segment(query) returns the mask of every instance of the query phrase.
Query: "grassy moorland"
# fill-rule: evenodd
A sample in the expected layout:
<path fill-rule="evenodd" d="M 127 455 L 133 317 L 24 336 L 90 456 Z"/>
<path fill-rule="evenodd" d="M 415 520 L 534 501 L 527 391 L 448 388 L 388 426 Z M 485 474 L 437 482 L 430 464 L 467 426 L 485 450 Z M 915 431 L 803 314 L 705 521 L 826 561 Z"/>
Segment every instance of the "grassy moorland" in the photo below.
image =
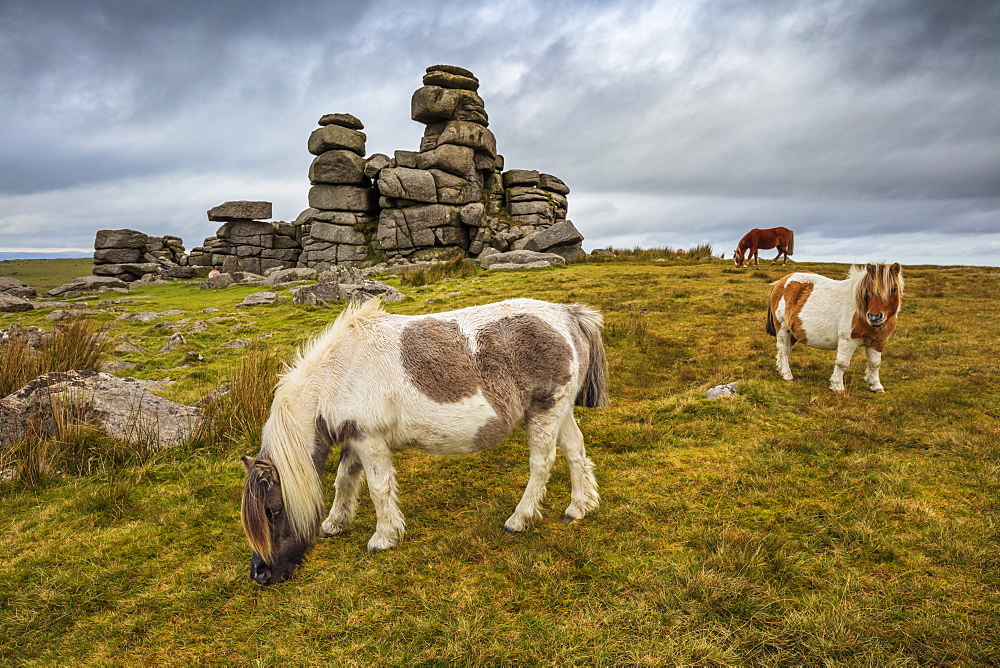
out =
<path fill-rule="evenodd" d="M 90 274 L 94 262 L 89 257 L 80 259 L 46 259 L 24 260 L 8 260 L 0 261 L 0 276 L 6 276 L 18 279 L 35 288 L 41 296 L 48 290 L 68 282 L 79 276 Z"/>
<path fill-rule="evenodd" d="M 834 354 L 797 347 L 791 356 L 795 382 L 783 382 L 774 369 L 774 344 L 762 329 L 768 284 L 786 269 L 735 270 L 727 261 L 663 261 L 643 255 L 548 270 L 481 274 L 403 288 L 410 296 L 387 310 L 421 314 L 521 296 L 593 305 L 606 315 L 612 405 L 577 412 L 603 495 L 600 510 L 577 525 L 558 521 L 569 495 L 565 462 L 556 461 L 542 524 L 520 536 L 504 536 L 499 529 L 521 495 L 527 475 L 526 446 L 521 432 L 492 450 L 458 459 L 403 452 L 397 458 L 400 499 L 409 530 L 398 548 L 372 556 L 363 551 L 375 524 L 371 505 L 363 495 L 357 521 L 348 534 L 318 543 L 305 567 L 289 583 L 261 588 L 247 578 L 249 555 L 238 521 L 242 471 L 237 456 L 254 452 L 253 424 L 224 429 L 175 450 L 105 460 L 95 451 L 88 475 L 47 474 L 30 487 L 21 482 L 0 483 L 0 657 L 3 663 L 172 664 L 206 663 L 383 664 L 997 664 L 1000 660 L 1000 321 L 1000 269 L 904 267 L 907 284 L 900 324 L 883 357 L 884 396 L 865 390 L 859 354 L 839 395 L 826 388 Z M 168 397 L 191 403 L 224 380 L 273 374 L 273 363 L 335 316 L 336 311 L 281 304 L 251 309 L 236 308 L 252 286 L 209 292 L 181 284 L 137 290 L 144 298 L 120 311 L 89 316 L 117 342 L 125 336 L 146 351 L 115 355 L 136 364 L 132 376 L 176 381 L 165 386 Z M 44 310 L 0 316 L 0 328 L 15 322 L 51 327 Z M 741 396 L 712 402 L 703 398 L 705 388 L 737 380 Z M 127 312 L 181 310 L 150 324 L 116 319 Z M 843 278 L 844 265 L 797 263 L 793 268 Z M 186 334 L 184 348 L 158 353 L 173 327 Z M 257 347 L 220 348 L 235 338 L 258 339 Z M 190 351 L 201 352 L 206 362 L 184 365 Z M 116 295 L 83 298 L 91 308 Z"/>

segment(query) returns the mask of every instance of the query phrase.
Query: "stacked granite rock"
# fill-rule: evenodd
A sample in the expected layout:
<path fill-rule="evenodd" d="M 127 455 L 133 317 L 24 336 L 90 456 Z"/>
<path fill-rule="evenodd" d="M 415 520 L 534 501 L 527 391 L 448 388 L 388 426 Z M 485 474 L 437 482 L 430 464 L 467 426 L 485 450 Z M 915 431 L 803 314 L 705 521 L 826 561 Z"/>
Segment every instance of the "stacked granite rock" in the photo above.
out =
<path fill-rule="evenodd" d="M 411 118 L 426 125 L 419 151 L 397 151 L 386 167 L 380 170 L 377 180 L 381 209 L 378 230 L 378 244 L 389 255 L 404 256 L 413 260 L 438 259 L 468 251 L 485 219 L 487 193 L 496 188 L 503 159 L 497 154 L 495 137 L 488 127 L 488 118 L 483 101 L 478 94 L 479 80 L 469 71 L 459 67 L 438 65 L 427 68 L 422 85 L 411 98 Z"/>
<path fill-rule="evenodd" d="M 164 274 L 186 263 L 185 250 L 181 239 L 174 236 L 155 237 L 130 229 L 100 230 L 96 234 L 93 274 L 100 276 L 111 276 L 127 282 L 139 281 L 145 274 Z"/>
<path fill-rule="evenodd" d="M 350 114 L 335 113 L 325 115 L 318 120 L 320 127 L 311 133 L 308 143 L 308 151 L 316 157 L 309 168 L 310 189 L 308 198 L 309 208 L 302 212 L 294 223 L 301 228 L 302 250 L 297 266 L 321 269 L 340 264 L 361 264 L 373 257 L 372 243 L 377 222 L 377 194 L 366 171 L 368 162 L 365 158 L 366 135 L 361 131 L 364 127 L 361 121 Z"/>
<path fill-rule="evenodd" d="M 509 240 L 508 244 L 511 250 L 524 250 L 555 252 L 569 261 L 573 261 L 585 254 L 581 246 L 583 237 L 567 217 L 569 188 L 562 180 L 552 175 L 530 170 L 510 170 L 503 173 L 504 197 L 507 209 L 515 228 L 509 235 L 519 237 Z M 494 247 L 500 248 L 501 243 L 493 243 Z"/>
<path fill-rule="evenodd" d="M 208 210 L 209 221 L 224 223 L 214 236 L 206 239 L 203 246 L 192 249 L 187 259 L 189 265 L 216 267 L 227 273 L 244 272 L 260 274 L 271 268 L 288 268 L 296 266 L 301 253 L 301 228 L 297 225 L 280 221 L 272 222 L 261 220 L 272 216 L 272 203 L 264 201 L 229 201 Z"/>

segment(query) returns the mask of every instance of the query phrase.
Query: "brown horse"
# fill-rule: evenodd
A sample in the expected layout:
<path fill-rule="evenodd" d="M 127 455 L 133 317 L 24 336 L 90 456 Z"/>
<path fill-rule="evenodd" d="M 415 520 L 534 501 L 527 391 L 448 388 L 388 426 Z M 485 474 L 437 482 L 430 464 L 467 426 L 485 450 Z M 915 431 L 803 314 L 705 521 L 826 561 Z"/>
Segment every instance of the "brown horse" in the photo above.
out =
<path fill-rule="evenodd" d="M 766 229 L 753 229 L 742 237 L 734 253 L 734 263 L 735 267 L 747 266 L 752 256 L 755 266 L 759 266 L 758 259 L 758 249 L 765 249 L 778 248 L 778 254 L 772 262 L 773 265 L 784 255 L 782 265 L 787 264 L 788 255 L 793 254 L 794 244 L 794 235 L 793 231 L 783 227 Z"/>

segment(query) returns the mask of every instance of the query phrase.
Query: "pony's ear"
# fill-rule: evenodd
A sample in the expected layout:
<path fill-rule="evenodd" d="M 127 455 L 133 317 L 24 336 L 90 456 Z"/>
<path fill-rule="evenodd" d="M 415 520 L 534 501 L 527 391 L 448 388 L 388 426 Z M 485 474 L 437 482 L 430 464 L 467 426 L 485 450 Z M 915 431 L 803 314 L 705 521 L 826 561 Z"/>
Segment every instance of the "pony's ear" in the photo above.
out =
<path fill-rule="evenodd" d="M 242 456 L 241 461 L 244 466 L 247 474 L 249 474 L 253 466 L 254 459 L 248 456 Z"/>
<path fill-rule="evenodd" d="M 890 268 L 890 274 L 895 276 L 899 274 L 901 270 L 901 267 L 899 263 L 894 263 Z"/>

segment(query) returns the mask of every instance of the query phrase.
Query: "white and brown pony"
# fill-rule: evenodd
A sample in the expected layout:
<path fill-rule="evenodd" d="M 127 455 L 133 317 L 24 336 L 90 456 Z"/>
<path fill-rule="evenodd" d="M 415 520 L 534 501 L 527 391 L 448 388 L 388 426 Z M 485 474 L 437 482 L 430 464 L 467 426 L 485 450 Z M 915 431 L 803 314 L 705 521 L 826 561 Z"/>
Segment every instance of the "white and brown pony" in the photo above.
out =
<path fill-rule="evenodd" d="M 873 392 L 885 392 L 879 378 L 881 354 L 888 339 L 895 329 L 904 285 L 900 264 L 868 264 L 864 269 L 852 265 L 846 280 L 839 281 L 811 273 L 792 273 L 775 282 L 771 291 L 765 331 L 776 337 L 777 353 L 777 369 L 785 380 L 792 381 L 788 359 L 791 348 L 797 342 L 819 349 L 837 351 L 835 367 L 830 380 L 830 388 L 836 391 L 844 391 L 844 374 L 856 349 L 862 345 L 865 349 L 867 364 L 865 379 Z"/>
<path fill-rule="evenodd" d="M 759 250 L 777 248 L 778 254 L 771 264 L 775 264 L 783 256 L 782 265 L 787 264 L 788 256 L 794 253 L 794 231 L 784 227 L 762 229 L 756 228 L 751 230 L 741 238 L 734 252 L 734 266 L 738 268 L 747 266 L 752 259 L 755 267 L 759 265 Z"/>
<path fill-rule="evenodd" d="M 399 508 L 392 450 L 409 446 L 434 454 L 469 454 L 500 443 L 517 425 L 527 425 L 530 476 L 521 500 L 503 526 L 507 533 L 523 532 L 541 517 L 540 505 L 558 446 L 569 464 L 572 498 L 563 519 L 580 520 L 598 507 L 597 485 L 572 406 L 600 406 L 606 402 L 602 315 L 584 306 L 555 304 L 529 299 L 518 299 L 418 317 L 384 313 L 377 300 L 351 305 L 323 332 L 300 351 L 296 363 L 280 378 L 257 458 L 243 457 L 247 473 L 240 514 L 252 550 L 251 577 L 261 585 L 288 579 L 316 538 L 344 533 L 354 518 L 363 473 L 375 508 L 377 527 L 366 548 L 371 552 L 395 546 L 406 526 Z M 325 519 L 321 472 L 333 443 L 340 449 L 333 504 Z"/>

